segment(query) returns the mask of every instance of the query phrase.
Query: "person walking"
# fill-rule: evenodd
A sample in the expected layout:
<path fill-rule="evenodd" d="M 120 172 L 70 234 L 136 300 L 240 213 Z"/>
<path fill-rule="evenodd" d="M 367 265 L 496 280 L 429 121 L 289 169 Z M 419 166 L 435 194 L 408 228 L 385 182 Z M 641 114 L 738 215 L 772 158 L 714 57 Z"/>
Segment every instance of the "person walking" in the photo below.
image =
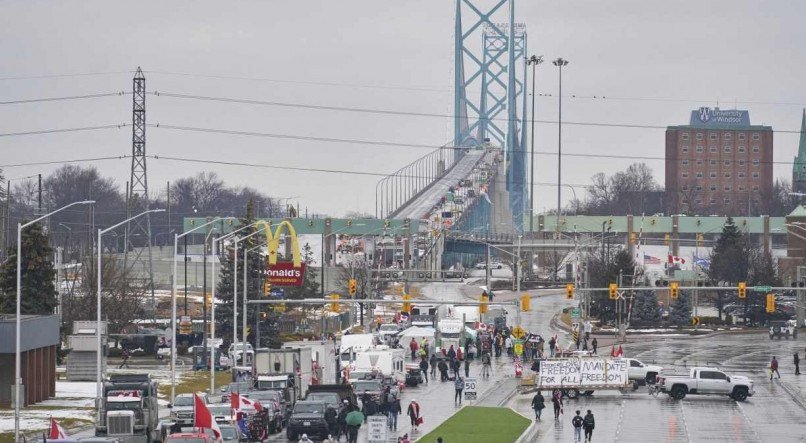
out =
<path fill-rule="evenodd" d="M 555 420 L 559 420 L 559 418 L 562 413 L 563 402 L 562 399 L 562 393 L 559 389 L 555 389 L 552 394 L 552 404 L 553 402 Z"/>
<path fill-rule="evenodd" d="M 449 345 L 451 346 L 447 352 L 447 356 L 449 359 L 451 363 L 451 367 L 452 367 L 457 355 L 453 345 Z"/>
<path fill-rule="evenodd" d="M 438 368 L 440 372 L 440 378 L 441 382 L 447 381 L 449 377 L 448 372 L 448 365 L 446 361 L 444 360 L 440 360 L 438 364 Z"/>
<path fill-rule="evenodd" d="M 456 405 L 458 400 L 458 405 L 460 405 L 461 407 L 462 397 L 462 392 L 464 388 L 464 378 L 461 378 L 463 377 L 457 375 L 454 385 L 455 387 L 455 396 L 454 400 Z"/>
<path fill-rule="evenodd" d="M 592 438 L 592 434 L 595 427 L 595 421 L 594 416 L 591 411 L 592 410 L 587 410 L 587 414 L 583 419 L 583 424 L 585 440 L 586 442 L 590 442 Z"/>
<path fill-rule="evenodd" d="M 488 377 L 490 376 L 491 368 L 491 357 L 489 352 L 484 352 L 481 357 L 482 363 L 482 376 L 484 377 Z"/>
<path fill-rule="evenodd" d="M 580 415 L 581 411 L 576 409 L 576 415 L 572 419 L 572 425 L 574 429 L 574 442 L 580 442 L 582 438 L 583 417 Z"/>
<path fill-rule="evenodd" d="M 452 369 L 455 378 L 458 378 L 459 376 L 462 363 L 459 359 L 453 361 L 453 365 Z"/>
<path fill-rule="evenodd" d="M 411 422 L 412 430 L 415 431 L 418 429 L 419 424 L 422 424 L 423 420 L 420 414 L 420 406 L 416 400 L 412 399 L 409 405 L 407 410 L 407 414 L 409 417 Z"/>
<path fill-rule="evenodd" d="M 388 402 L 387 413 L 387 421 L 388 429 L 395 431 L 397 430 L 398 415 L 400 415 L 402 410 L 401 404 L 399 399 L 392 393 L 392 401 Z"/>
<path fill-rule="evenodd" d="M 122 357 L 123 359 L 118 369 L 122 369 L 125 365 L 126 368 L 129 368 L 128 363 L 128 361 L 130 357 L 130 352 L 129 350 L 124 348 L 122 353 Z"/>
<path fill-rule="evenodd" d="M 470 361 L 467 357 L 464 362 L 464 369 L 465 377 L 469 377 L 470 365 Z"/>
<path fill-rule="evenodd" d="M 416 355 L 419 348 L 419 346 L 415 338 L 412 337 L 411 341 L 409 345 L 411 353 L 411 357 L 412 361 L 416 361 Z"/>
<path fill-rule="evenodd" d="M 513 355 L 513 341 L 511 336 L 507 336 L 506 340 L 505 341 L 505 346 L 507 351 L 507 355 L 510 357 L 514 356 Z"/>
<path fill-rule="evenodd" d="M 780 379 L 780 374 L 778 370 L 778 362 L 775 356 L 773 356 L 769 366 L 770 376 L 770 380 L 772 380 L 774 374 L 777 374 L 778 379 Z"/>
<path fill-rule="evenodd" d="M 795 375 L 800 375 L 799 364 L 800 359 L 798 353 L 799 352 L 796 352 L 793 357 L 795 368 Z"/>
<path fill-rule="evenodd" d="M 545 400 L 541 392 L 542 391 L 537 391 L 531 402 L 531 405 L 535 412 L 536 421 L 541 421 L 541 415 L 542 411 L 545 407 Z"/>
<path fill-rule="evenodd" d="M 429 364 L 425 357 L 423 357 L 420 362 L 419 365 L 422 374 L 425 380 L 426 384 L 428 383 L 428 376 Z M 433 373 L 433 369 L 432 367 L 432 371 Z"/>
<path fill-rule="evenodd" d="M 550 357 L 554 357 L 555 355 L 555 347 L 557 342 L 554 336 L 552 336 L 549 341 L 548 344 L 549 345 Z"/>
<path fill-rule="evenodd" d="M 432 353 L 430 358 L 429 363 L 431 374 L 431 378 L 434 379 L 436 374 L 437 364 L 437 360 L 436 355 Z"/>
<path fill-rule="evenodd" d="M 596 337 L 594 337 L 591 342 L 592 350 L 593 354 L 597 354 L 597 352 L 598 342 Z"/>

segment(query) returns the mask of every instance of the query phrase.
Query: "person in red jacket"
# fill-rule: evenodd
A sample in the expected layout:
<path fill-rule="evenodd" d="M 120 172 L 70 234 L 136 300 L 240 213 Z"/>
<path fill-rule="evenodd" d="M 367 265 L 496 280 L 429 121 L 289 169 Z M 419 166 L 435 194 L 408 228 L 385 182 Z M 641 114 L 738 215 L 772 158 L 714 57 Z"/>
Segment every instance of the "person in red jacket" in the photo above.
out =
<path fill-rule="evenodd" d="M 772 380 L 774 374 L 777 374 L 778 379 L 780 379 L 780 374 L 778 370 L 778 362 L 775 356 L 773 356 L 770 365 L 769 369 L 770 373 L 770 380 Z"/>
<path fill-rule="evenodd" d="M 415 338 L 412 338 L 412 339 L 409 345 L 411 352 L 411 357 L 412 361 L 416 361 L 416 357 L 417 351 L 419 348 L 419 346 Z"/>

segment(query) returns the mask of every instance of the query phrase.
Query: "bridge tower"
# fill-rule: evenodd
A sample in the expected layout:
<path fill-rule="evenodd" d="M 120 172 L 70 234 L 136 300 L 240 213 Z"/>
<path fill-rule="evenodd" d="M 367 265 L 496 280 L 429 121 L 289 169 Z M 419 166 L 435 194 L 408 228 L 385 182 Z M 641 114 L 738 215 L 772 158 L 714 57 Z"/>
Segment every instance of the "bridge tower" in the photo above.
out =
<path fill-rule="evenodd" d="M 132 136 L 132 156 L 130 178 L 127 188 L 127 216 L 131 217 L 149 209 L 149 196 L 147 176 L 146 151 L 146 90 L 145 79 L 142 69 L 138 66 L 133 79 Z M 131 277 L 144 282 L 151 293 L 152 309 L 156 309 L 154 294 L 152 255 L 151 247 L 152 243 L 150 219 L 150 213 L 127 223 L 124 256 L 124 268 L 131 273 Z M 130 250 L 132 255 L 130 259 Z"/>
<path fill-rule="evenodd" d="M 506 188 L 509 194 L 509 206 L 513 212 L 511 226 L 517 231 L 522 231 L 528 188 L 526 181 L 526 151 L 524 141 L 526 137 L 525 115 L 526 111 L 526 72 L 527 36 L 525 24 L 515 22 L 515 0 L 496 0 L 487 10 L 478 4 L 490 2 L 482 0 L 456 0 L 455 35 L 455 59 L 454 142 L 456 146 L 476 146 L 488 141 L 491 145 L 503 148 L 506 165 Z M 481 93 L 476 99 L 469 92 L 480 89 Z"/>

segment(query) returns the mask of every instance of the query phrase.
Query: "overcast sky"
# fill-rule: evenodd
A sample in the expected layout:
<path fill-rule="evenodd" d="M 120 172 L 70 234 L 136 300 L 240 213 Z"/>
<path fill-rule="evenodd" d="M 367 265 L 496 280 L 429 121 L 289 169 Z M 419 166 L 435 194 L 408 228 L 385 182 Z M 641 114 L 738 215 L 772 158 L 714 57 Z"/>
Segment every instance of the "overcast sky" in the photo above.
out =
<path fill-rule="evenodd" d="M 0 101 L 130 91 L 132 72 L 139 65 L 146 71 L 148 91 L 332 106 L 452 114 L 454 1 L 444 0 L 238 1 L 25 1 L 0 2 Z M 752 123 L 770 125 L 776 130 L 800 130 L 801 109 L 806 101 L 805 2 L 741 0 L 615 1 L 588 0 L 520 1 L 516 6 L 517 21 L 527 23 L 529 52 L 550 59 L 560 56 L 570 61 L 563 74 L 565 121 L 649 125 L 686 124 L 691 110 L 703 106 L 749 109 Z M 148 123 L 304 136 L 369 140 L 439 146 L 449 139 L 450 118 L 386 115 L 187 100 L 149 95 L 146 102 Z M 147 154 L 289 166 L 389 173 L 429 151 L 423 149 L 201 133 L 148 128 Z M 373 211 L 376 177 L 183 163 L 161 159 L 148 159 L 151 194 L 163 194 L 167 182 L 205 170 L 214 170 L 231 185 L 248 185 L 278 197 L 296 197 L 302 207 L 340 217 L 349 210 Z M 60 165 L 15 167 L 10 164 L 124 155 L 131 154 L 131 127 L 117 129 L 43 135 L 0 137 L 4 176 L 11 178 L 50 172 Z M 0 133 L 131 123 L 131 95 L 30 104 L 0 105 Z M 563 126 L 563 152 L 663 157 L 664 129 Z M 563 182 L 587 185 L 595 172 L 625 169 L 628 160 L 564 158 Z M 555 96 L 537 98 L 537 120 L 557 120 L 557 68 L 546 62 L 537 69 L 537 91 Z M 797 134 L 775 133 L 775 161 L 790 163 L 797 150 Z M 122 189 L 129 176 L 130 159 L 94 162 L 104 175 L 114 177 Z M 537 125 L 536 150 L 555 152 L 557 147 L 557 125 Z M 536 156 L 536 182 L 556 182 L 556 156 Z M 554 188 L 537 186 L 535 211 L 553 207 L 556 197 Z M 663 185 L 663 160 L 646 160 Z M 775 175 L 791 179 L 791 164 L 775 164 Z M 11 78 L 101 72 L 97 75 L 31 79 Z M 211 78 L 205 76 L 268 78 L 278 81 Z"/>

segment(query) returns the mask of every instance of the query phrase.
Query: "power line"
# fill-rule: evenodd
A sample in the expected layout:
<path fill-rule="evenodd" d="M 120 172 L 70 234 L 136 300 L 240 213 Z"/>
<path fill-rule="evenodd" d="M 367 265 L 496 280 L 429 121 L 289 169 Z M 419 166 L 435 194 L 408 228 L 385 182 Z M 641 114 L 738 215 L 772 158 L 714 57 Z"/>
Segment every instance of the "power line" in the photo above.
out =
<path fill-rule="evenodd" d="M 218 97 L 165 92 L 153 91 L 153 96 L 196 100 L 254 105 L 283 107 L 318 110 L 351 112 L 386 115 L 449 118 L 456 118 L 453 114 L 390 110 L 388 109 L 366 108 L 339 106 L 316 105 L 288 102 L 284 102 L 226 97 Z M 669 126 L 659 125 L 612 123 L 563 121 L 563 124 L 578 126 L 647 129 L 667 129 Z M 559 124 L 557 120 L 534 120 L 534 123 L 553 125 Z M 800 134 L 802 131 L 786 130 L 773 130 L 771 132 Z M 492 118 L 485 120 L 507 122 L 509 118 Z"/>
<path fill-rule="evenodd" d="M 16 76 L 0 77 L 0 81 L 27 80 L 41 79 L 62 78 L 72 77 L 93 76 L 113 75 L 133 73 L 134 71 L 121 71 L 99 72 L 80 73 L 58 74 L 31 75 L 25 76 Z"/>
<path fill-rule="evenodd" d="M 28 166 L 40 166 L 56 164 L 79 163 L 86 163 L 99 161 L 114 160 L 129 158 L 131 156 L 125 155 L 118 156 L 113 156 L 101 157 L 87 158 L 75 159 L 59 160 L 36 162 L 9 164 L 4 164 L 0 165 L 0 168 L 27 167 Z M 36 176 L 31 176 L 26 178 L 34 177 Z"/>
<path fill-rule="evenodd" d="M 58 133 L 75 132 L 88 131 L 110 129 L 119 129 L 127 126 L 126 122 L 119 124 L 81 127 L 68 128 L 46 129 L 29 131 L 5 133 L 0 133 L 0 137 L 25 136 L 32 135 L 47 134 Z"/>
<path fill-rule="evenodd" d="M 119 91 L 121 92 L 105 93 L 101 93 L 82 95 L 70 96 L 52 97 L 38 98 L 4 101 L 0 101 L 0 105 L 26 104 L 31 103 L 47 102 L 69 100 L 74 100 L 95 98 L 130 95 L 132 92 Z"/>

